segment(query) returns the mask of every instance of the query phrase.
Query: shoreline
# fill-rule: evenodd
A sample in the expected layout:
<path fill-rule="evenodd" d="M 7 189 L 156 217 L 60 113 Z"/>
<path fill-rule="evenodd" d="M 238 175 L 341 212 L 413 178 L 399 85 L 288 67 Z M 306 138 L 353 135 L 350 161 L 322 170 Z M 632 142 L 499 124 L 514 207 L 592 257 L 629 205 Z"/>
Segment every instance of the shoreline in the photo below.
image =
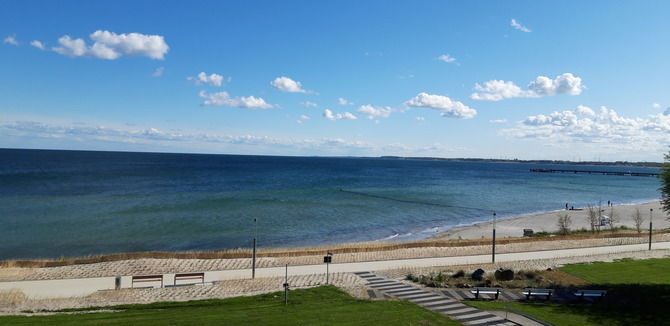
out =
<path fill-rule="evenodd" d="M 559 230 L 557 224 L 558 214 L 567 213 L 571 218 L 572 222 L 570 226 L 571 230 L 591 229 L 587 218 L 588 212 L 584 207 L 567 210 L 557 210 L 541 213 L 510 217 L 496 220 L 496 237 L 523 237 L 524 229 L 531 229 L 535 232 L 555 232 Z M 643 220 L 641 227 L 642 232 L 647 232 L 649 227 L 650 209 L 652 209 L 653 226 L 654 230 L 670 228 L 670 223 L 667 219 L 667 215 L 662 211 L 660 199 L 639 204 L 623 204 L 611 206 L 602 206 L 602 215 L 608 216 L 611 208 L 619 215 L 619 221 L 614 227 L 624 226 L 634 230 L 635 226 L 632 215 L 636 207 L 640 210 Z M 476 239 L 492 237 L 492 233 L 494 221 L 490 220 L 469 225 L 456 227 L 436 234 L 426 238 L 435 240 L 442 239 Z M 604 229 L 609 229 L 609 226 L 603 226 Z"/>

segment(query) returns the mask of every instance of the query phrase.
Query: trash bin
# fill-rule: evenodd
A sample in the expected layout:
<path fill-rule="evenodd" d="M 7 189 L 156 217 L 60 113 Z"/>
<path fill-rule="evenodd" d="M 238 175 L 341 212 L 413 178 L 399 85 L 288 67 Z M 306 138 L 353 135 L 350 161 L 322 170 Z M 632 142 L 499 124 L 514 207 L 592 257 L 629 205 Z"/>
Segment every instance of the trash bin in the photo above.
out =
<path fill-rule="evenodd" d="M 121 287 L 121 276 L 116 276 L 115 279 L 115 290 L 119 290 Z"/>

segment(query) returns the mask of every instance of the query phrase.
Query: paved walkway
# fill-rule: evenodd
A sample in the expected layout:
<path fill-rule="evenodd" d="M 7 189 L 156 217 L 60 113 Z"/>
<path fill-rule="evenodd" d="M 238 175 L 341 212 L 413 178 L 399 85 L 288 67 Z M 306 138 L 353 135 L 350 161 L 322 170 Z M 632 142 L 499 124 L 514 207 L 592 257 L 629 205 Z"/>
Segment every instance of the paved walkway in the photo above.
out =
<path fill-rule="evenodd" d="M 396 281 L 380 277 L 370 272 L 356 272 L 355 274 L 366 280 L 370 287 L 383 293 L 395 297 L 412 302 L 425 308 L 447 316 L 466 325 L 516 326 L 520 324 L 506 320 L 493 314 L 468 306 L 446 296 L 409 285 Z"/>
<path fill-rule="evenodd" d="M 28 281 L 0 282 L 0 291 L 6 291 L 15 290 L 23 293 L 30 298 L 44 299 L 53 298 L 84 297 L 97 291 L 115 289 L 115 277 L 97 277 L 92 278 Z M 423 267 L 446 266 L 491 263 L 491 255 L 471 255 L 464 256 L 376 261 L 352 263 L 330 264 L 330 273 L 352 273 L 365 271 L 386 270 L 408 267 Z M 520 261 L 597 255 L 648 250 L 648 244 L 635 244 L 611 246 L 528 252 L 496 254 L 496 262 Z M 212 271 L 205 271 L 205 282 L 211 282 L 223 280 L 238 280 L 251 278 L 251 269 L 240 269 L 238 270 Z M 314 265 L 288 266 L 288 276 L 325 274 L 326 270 L 325 264 Z M 286 272 L 285 267 L 272 267 L 268 268 L 256 268 L 256 278 L 277 277 L 283 277 Z M 670 242 L 659 242 L 653 244 L 653 249 L 666 250 L 670 249 Z M 121 286 L 128 289 L 131 285 L 131 275 L 122 276 Z M 166 283 L 170 284 L 175 274 L 163 274 Z"/>

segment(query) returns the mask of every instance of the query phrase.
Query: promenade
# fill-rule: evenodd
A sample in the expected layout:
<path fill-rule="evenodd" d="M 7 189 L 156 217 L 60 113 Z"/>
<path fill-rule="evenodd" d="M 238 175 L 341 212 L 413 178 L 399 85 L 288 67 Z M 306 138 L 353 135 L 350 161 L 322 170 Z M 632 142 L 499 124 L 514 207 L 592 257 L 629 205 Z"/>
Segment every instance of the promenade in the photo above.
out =
<path fill-rule="evenodd" d="M 481 254 L 459 256 L 371 261 L 362 262 L 338 263 L 336 259 L 328 267 L 324 264 L 294 265 L 276 267 L 256 268 L 256 278 L 283 278 L 287 272 L 289 277 L 309 275 L 325 275 L 327 267 L 329 273 L 333 275 L 340 275 L 359 272 L 393 270 L 393 269 L 482 264 L 490 264 L 492 259 L 491 254 Z M 103 277 L 16 281 L 0 282 L 0 293 L 20 292 L 31 299 L 71 298 L 79 298 L 91 295 L 99 291 L 115 290 L 115 277 Z M 592 257 L 602 255 L 641 252 L 648 251 L 648 244 L 639 244 L 617 245 L 594 247 L 495 254 L 496 263 L 514 262 L 536 260 L 555 260 L 570 257 Z M 251 279 L 252 269 L 234 269 L 205 271 L 205 283 L 211 283 L 230 281 L 241 281 Z M 670 241 L 652 243 L 652 251 L 665 251 L 670 250 Z M 120 275 L 121 279 L 121 285 L 123 289 L 130 288 L 132 275 Z M 166 284 L 171 284 L 175 273 L 162 273 Z"/>

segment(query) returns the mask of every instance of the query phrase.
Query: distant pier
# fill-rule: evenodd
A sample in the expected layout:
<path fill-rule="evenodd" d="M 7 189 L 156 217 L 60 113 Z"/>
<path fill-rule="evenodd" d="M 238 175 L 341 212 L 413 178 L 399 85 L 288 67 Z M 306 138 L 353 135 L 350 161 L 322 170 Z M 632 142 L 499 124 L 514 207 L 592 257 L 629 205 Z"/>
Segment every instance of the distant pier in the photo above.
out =
<path fill-rule="evenodd" d="M 582 173 L 595 174 L 610 175 L 633 176 L 658 176 L 659 173 L 635 172 L 629 171 L 604 171 L 584 170 L 562 169 L 530 169 L 531 172 L 556 173 Z"/>

